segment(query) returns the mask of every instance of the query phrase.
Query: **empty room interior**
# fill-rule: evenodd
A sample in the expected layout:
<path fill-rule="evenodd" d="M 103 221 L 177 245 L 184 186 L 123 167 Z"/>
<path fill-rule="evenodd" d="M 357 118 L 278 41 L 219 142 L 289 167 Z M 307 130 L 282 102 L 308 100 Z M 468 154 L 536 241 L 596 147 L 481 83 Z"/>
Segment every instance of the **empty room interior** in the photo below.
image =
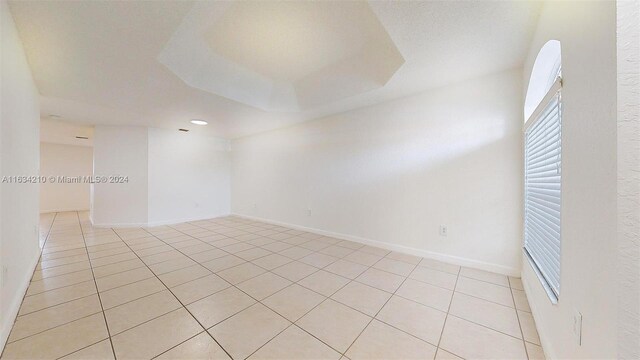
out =
<path fill-rule="evenodd" d="M 640 359 L 640 1 L 123 1 L 1 0 L 0 199 L 0 359 Z"/>

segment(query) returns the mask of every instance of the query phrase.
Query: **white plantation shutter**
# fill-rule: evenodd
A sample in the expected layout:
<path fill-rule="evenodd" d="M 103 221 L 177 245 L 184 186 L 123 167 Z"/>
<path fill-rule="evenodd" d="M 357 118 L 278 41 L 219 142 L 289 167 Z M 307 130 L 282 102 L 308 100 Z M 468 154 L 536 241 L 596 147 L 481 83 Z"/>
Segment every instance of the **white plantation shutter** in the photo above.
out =
<path fill-rule="evenodd" d="M 557 298 L 559 294 L 560 284 L 561 221 L 560 213 L 561 207 L 561 120 L 562 116 L 561 95 L 561 82 L 559 78 L 526 124 L 525 137 L 525 183 L 524 216 L 524 249 L 538 272 Z"/>

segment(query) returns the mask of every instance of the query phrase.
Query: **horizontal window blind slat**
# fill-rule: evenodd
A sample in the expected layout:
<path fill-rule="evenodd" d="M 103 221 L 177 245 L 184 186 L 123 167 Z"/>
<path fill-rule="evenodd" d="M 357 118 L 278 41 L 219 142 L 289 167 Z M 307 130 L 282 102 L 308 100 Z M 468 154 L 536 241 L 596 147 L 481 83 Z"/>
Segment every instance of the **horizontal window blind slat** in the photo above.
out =
<path fill-rule="evenodd" d="M 524 227 L 525 237 L 524 245 L 526 250 L 549 286 L 558 295 L 560 286 L 561 214 L 561 160 L 562 156 L 561 138 L 561 120 L 562 108 L 560 100 L 560 91 L 552 97 L 545 96 L 546 105 L 536 116 L 529 125 L 525 134 L 525 204 L 524 208 L 525 218 Z"/>

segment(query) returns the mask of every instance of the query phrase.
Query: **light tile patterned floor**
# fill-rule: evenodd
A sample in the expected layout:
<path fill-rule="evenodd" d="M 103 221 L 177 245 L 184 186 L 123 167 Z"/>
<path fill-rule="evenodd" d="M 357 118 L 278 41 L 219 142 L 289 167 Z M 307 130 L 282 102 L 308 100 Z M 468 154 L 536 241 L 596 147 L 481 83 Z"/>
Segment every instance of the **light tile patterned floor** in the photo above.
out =
<path fill-rule="evenodd" d="M 530 310 L 519 279 L 457 266 L 323 236 L 235 217 L 229 217 L 152 228 L 110 229 L 92 228 L 86 213 L 67 212 L 43 217 L 43 229 L 49 229 L 42 256 L 1 358 L 128 359 L 162 358 L 167 359 L 341 359 L 452 359 L 467 358 L 540 359 L 543 354 Z"/>

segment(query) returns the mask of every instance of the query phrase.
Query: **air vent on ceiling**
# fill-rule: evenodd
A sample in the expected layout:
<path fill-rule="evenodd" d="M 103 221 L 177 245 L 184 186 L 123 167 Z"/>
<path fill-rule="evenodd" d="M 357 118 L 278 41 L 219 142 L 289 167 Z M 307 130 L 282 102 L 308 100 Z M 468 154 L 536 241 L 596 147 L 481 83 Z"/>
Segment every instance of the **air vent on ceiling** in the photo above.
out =
<path fill-rule="evenodd" d="M 80 139 L 87 140 L 88 138 L 89 137 L 81 136 L 75 136 L 76 139 Z"/>
<path fill-rule="evenodd" d="M 188 132 L 189 130 L 188 129 L 180 128 L 179 131 L 184 132 Z"/>

